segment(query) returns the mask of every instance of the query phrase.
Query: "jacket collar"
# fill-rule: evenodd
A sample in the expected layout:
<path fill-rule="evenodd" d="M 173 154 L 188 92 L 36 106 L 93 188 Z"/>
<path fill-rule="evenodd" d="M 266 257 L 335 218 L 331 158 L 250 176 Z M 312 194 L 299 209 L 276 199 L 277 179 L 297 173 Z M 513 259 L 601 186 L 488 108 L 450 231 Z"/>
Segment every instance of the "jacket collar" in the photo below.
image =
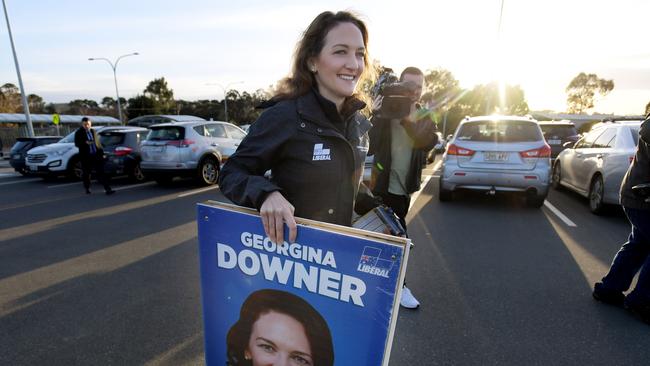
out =
<path fill-rule="evenodd" d="M 325 127 L 331 127 L 342 123 L 359 110 L 365 107 L 365 103 L 355 98 L 345 102 L 343 110 L 344 114 L 340 116 L 334 103 L 321 96 L 314 88 L 312 91 L 296 99 L 297 111 L 300 116 L 310 121 Z"/>

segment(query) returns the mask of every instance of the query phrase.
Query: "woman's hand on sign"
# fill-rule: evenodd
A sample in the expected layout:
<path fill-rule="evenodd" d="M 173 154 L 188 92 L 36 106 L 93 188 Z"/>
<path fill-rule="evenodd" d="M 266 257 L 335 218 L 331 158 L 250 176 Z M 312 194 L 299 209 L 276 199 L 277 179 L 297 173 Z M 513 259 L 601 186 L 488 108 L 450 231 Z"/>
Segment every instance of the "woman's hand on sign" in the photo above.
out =
<path fill-rule="evenodd" d="M 280 192 L 274 191 L 267 196 L 260 209 L 260 213 L 262 220 L 265 232 L 271 241 L 279 245 L 284 242 L 283 233 L 283 228 L 285 222 L 289 229 L 289 242 L 293 243 L 297 235 L 297 226 L 294 217 L 295 207 L 284 198 Z"/>

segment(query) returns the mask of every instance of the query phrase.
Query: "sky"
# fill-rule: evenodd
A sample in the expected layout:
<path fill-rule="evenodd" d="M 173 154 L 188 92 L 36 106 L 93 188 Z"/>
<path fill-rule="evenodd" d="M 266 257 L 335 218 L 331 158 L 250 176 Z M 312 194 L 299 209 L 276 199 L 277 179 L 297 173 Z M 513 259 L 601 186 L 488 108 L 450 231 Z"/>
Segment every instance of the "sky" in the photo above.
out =
<path fill-rule="evenodd" d="M 425 70 L 443 68 L 451 71 L 464 89 L 499 79 L 522 88 L 531 110 L 566 111 L 566 86 L 579 72 L 594 73 L 615 83 L 615 89 L 608 96 L 596 98 L 595 113 L 642 114 L 650 98 L 650 50 L 646 47 L 648 38 L 647 16 L 650 12 L 650 0 L 503 0 L 503 16 L 499 33 L 500 0 L 354 1 L 297 1 L 121 0 L 102 1 L 76 0 L 5 0 L 26 93 L 40 95 L 48 102 L 63 103 L 75 99 L 93 99 L 99 101 L 105 96 L 116 97 L 112 70 L 106 61 L 88 61 L 92 57 L 114 60 L 121 55 L 138 52 L 138 56 L 125 57 L 118 62 L 117 75 L 120 96 L 128 99 L 141 92 L 153 78 L 165 77 L 177 100 L 223 99 L 223 87 L 252 92 L 269 87 L 288 74 L 294 47 L 301 34 L 315 16 L 324 11 L 353 10 L 369 25 L 369 57 L 399 72 L 405 67 L 413 65 Z M 18 83 L 5 20 L 0 18 L 0 83 Z"/>

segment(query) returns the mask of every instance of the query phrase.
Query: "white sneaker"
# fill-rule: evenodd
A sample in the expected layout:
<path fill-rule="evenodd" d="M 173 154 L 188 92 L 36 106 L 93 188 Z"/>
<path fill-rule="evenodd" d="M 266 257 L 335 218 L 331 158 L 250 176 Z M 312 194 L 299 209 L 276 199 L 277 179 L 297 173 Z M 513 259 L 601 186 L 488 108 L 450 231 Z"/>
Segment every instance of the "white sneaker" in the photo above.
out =
<path fill-rule="evenodd" d="M 419 307 L 420 303 L 419 302 L 413 295 L 409 289 L 405 286 L 404 286 L 402 290 L 400 303 L 403 307 L 411 309 L 415 309 Z"/>

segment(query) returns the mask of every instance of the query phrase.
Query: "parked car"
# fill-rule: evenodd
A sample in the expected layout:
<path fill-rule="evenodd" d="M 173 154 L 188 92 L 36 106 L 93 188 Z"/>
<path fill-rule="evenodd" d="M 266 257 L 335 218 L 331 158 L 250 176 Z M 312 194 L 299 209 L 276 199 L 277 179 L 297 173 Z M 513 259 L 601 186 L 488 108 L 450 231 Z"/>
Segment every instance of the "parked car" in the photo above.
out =
<path fill-rule="evenodd" d="M 21 137 L 17 138 L 15 143 L 12 147 L 10 153 L 10 164 L 14 169 L 17 172 L 23 175 L 29 174 L 25 161 L 27 151 L 35 147 L 46 145 L 58 142 L 63 137 L 59 136 L 37 136 L 33 137 Z"/>
<path fill-rule="evenodd" d="M 428 164 L 432 163 L 435 159 L 435 155 L 438 154 L 443 153 L 445 150 L 447 142 L 443 137 L 441 132 L 436 132 L 436 133 L 438 137 L 438 141 L 432 150 L 429 151 L 427 155 L 427 162 Z"/>
<path fill-rule="evenodd" d="M 544 139 L 540 128 L 536 121 L 531 118 L 508 116 L 483 116 L 463 119 L 452 138 L 442 159 L 442 169 L 439 185 L 439 201 L 451 201 L 456 190 L 472 190 L 485 191 L 491 194 L 498 192 L 525 192 L 527 204 L 534 207 L 541 207 L 548 193 L 551 149 Z"/>
<path fill-rule="evenodd" d="M 638 132 L 642 121 L 600 123 L 596 125 L 577 142 L 560 153 L 553 164 L 552 184 L 555 189 L 565 187 L 589 199 L 589 208 L 592 213 L 601 214 L 609 204 L 619 204 L 619 189 L 623 178 L 634 157 L 639 137 Z"/>
<path fill-rule="evenodd" d="M 580 137 L 577 130 L 572 122 L 539 122 L 544 137 L 551 148 L 551 158 L 555 159 L 560 152 L 565 149 L 564 145 L 568 142 L 572 142 L 575 143 Z"/>
<path fill-rule="evenodd" d="M 147 178 L 142 171 L 140 165 L 141 159 L 140 146 L 140 142 L 145 140 L 149 130 L 145 128 L 130 128 L 128 129 L 108 130 L 99 132 L 99 139 L 103 147 L 106 159 L 105 168 L 105 173 L 112 176 L 121 175 L 126 174 L 133 182 L 142 182 Z"/>
<path fill-rule="evenodd" d="M 139 116 L 132 119 L 126 125 L 131 126 L 147 128 L 153 125 L 157 124 L 178 122 L 199 121 L 204 121 L 206 120 L 198 116 L 186 115 L 142 115 L 144 116 Z"/>
<path fill-rule="evenodd" d="M 216 184 L 221 165 L 234 153 L 246 133 L 235 125 L 225 122 L 203 121 L 183 122 L 153 125 L 145 141 L 142 142 L 141 151 L 142 156 L 141 167 L 143 172 L 161 184 L 169 183 L 175 176 L 190 176 L 194 177 L 203 184 L 209 185 Z"/>
<path fill-rule="evenodd" d="M 74 136 L 75 130 L 57 142 L 47 145 L 36 147 L 29 150 L 25 159 L 26 166 L 30 174 L 35 174 L 44 177 L 50 177 L 64 175 L 72 179 L 80 180 L 82 175 L 81 164 L 78 155 L 78 149 L 74 144 Z M 93 127 L 97 133 L 110 130 L 136 128 L 127 126 L 101 126 L 97 127 Z"/>

